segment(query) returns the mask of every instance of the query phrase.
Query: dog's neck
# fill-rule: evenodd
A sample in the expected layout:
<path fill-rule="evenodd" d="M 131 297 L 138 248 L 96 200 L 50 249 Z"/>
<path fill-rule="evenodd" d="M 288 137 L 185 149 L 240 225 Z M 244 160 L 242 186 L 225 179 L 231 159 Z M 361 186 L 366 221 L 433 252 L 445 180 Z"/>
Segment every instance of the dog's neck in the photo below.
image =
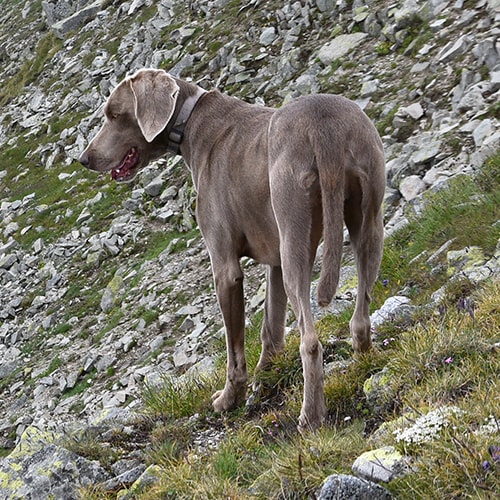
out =
<path fill-rule="evenodd" d="M 201 96 L 205 94 L 205 90 L 199 87 L 196 87 L 196 92 L 186 97 L 182 104 L 179 112 L 172 127 L 170 128 L 168 136 L 167 149 L 176 155 L 180 154 L 180 147 L 183 137 L 185 127 L 192 113 Z"/>

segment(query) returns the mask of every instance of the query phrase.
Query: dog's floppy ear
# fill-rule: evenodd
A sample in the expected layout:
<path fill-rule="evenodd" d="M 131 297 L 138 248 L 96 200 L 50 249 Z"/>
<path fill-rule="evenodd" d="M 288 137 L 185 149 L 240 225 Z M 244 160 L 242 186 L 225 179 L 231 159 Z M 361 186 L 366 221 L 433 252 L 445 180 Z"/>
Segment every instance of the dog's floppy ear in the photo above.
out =
<path fill-rule="evenodd" d="M 135 106 L 135 115 L 143 135 L 148 142 L 152 142 L 157 135 L 164 129 L 172 116 L 174 111 L 179 88 L 174 79 L 166 72 L 159 70 L 142 70 L 129 79 L 130 86 L 134 96 Z"/>

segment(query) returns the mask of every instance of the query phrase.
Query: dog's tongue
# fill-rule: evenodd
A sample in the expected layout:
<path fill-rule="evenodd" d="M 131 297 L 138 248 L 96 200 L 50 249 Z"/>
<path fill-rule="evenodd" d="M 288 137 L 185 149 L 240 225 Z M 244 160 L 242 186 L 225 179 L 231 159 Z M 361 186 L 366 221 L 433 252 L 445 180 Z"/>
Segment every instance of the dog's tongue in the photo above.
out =
<path fill-rule="evenodd" d="M 125 178 L 131 174 L 131 167 L 135 164 L 136 158 L 136 152 L 135 148 L 131 148 L 119 166 L 111 170 L 111 176 L 113 180 L 119 180 Z"/>
<path fill-rule="evenodd" d="M 114 180 L 118 180 L 127 176 L 131 172 L 127 169 L 125 169 L 122 167 L 114 169 L 111 172 L 111 178 Z"/>

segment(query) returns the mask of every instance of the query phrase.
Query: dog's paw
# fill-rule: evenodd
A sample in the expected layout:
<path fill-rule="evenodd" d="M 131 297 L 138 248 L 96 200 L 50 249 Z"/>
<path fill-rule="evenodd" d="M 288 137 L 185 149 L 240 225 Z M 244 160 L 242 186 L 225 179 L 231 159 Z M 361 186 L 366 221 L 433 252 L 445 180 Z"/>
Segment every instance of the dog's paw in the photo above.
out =
<path fill-rule="evenodd" d="M 297 425 L 298 430 L 301 434 L 305 434 L 308 432 L 313 432 L 319 429 L 324 423 L 326 419 L 327 415 L 327 410 L 324 401 L 316 401 L 314 406 L 307 406 L 302 408 L 299 418 L 298 427 Z"/>
<path fill-rule="evenodd" d="M 212 399 L 212 404 L 215 412 L 221 412 L 225 411 L 230 410 L 235 407 L 235 403 L 234 398 L 228 398 L 224 391 L 220 390 L 213 394 Z"/>
<path fill-rule="evenodd" d="M 319 429 L 322 425 L 324 421 L 324 417 L 308 417 L 301 414 L 299 418 L 299 423 L 298 421 L 297 429 L 301 435 L 305 435 L 309 432 L 313 432 Z"/>
<path fill-rule="evenodd" d="M 227 411 L 233 409 L 238 406 L 244 401 L 246 394 L 246 387 L 244 387 L 240 390 L 236 391 L 231 388 L 226 387 L 224 390 L 220 390 L 216 392 L 212 395 L 212 404 L 215 412 L 220 412 Z"/>

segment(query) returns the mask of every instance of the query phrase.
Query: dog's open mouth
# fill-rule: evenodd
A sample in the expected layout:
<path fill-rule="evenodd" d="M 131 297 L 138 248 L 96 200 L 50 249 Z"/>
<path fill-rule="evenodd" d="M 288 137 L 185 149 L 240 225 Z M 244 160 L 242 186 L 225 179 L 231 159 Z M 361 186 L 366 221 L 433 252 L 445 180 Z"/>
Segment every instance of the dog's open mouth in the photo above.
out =
<path fill-rule="evenodd" d="M 111 169 L 111 175 L 112 179 L 116 181 L 121 182 L 127 181 L 133 179 L 137 173 L 135 168 L 139 162 L 139 156 L 136 148 L 132 147 L 127 153 L 120 165 L 115 168 Z"/>

